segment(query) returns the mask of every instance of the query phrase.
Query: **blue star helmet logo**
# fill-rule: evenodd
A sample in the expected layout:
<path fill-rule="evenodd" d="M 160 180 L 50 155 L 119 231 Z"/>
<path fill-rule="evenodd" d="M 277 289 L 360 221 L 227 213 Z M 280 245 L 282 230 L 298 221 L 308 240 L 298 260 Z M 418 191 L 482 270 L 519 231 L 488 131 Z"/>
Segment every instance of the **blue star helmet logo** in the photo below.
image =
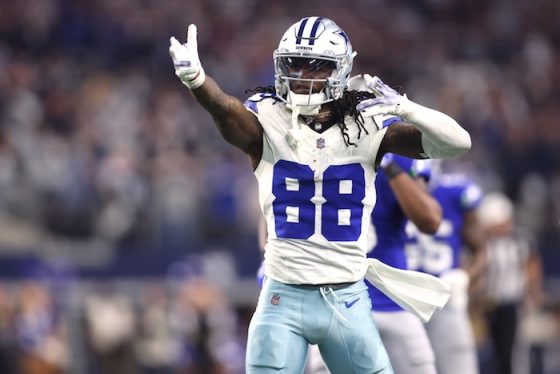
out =
<path fill-rule="evenodd" d="M 337 34 L 344 38 L 345 42 L 345 44 L 348 44 L 349 43 L 349 39 L 345 32 L 342 30 L 340 30 L 335 33 Z"/>

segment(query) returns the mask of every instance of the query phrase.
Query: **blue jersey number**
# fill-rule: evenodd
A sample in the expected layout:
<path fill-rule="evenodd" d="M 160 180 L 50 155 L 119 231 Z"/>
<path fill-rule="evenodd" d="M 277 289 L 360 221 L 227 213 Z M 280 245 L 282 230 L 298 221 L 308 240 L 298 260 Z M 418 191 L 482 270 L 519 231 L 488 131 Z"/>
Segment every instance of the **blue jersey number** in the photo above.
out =
<path fill-rule="evenodd" d="M 361 164 L 350 164 L 346 165 L 331 165 L 323 172 L 323 182 L 322 195 L 325 201 L 321 206 L 322 210 L 320 232 L 328 241 L 356 241 L 361 234 L 361 230 L 363 211 L 363 200 L 365 196 L 365 175 Z M 315 187 L 314 174 L 309 166 L 285 160 L 281 160 L 274 166 L 272 192 L 275 197 L 272 205 L 275 218 L 276 235 L 280 238 L 295 239 L 307 239 L 315 233 L 315 219 L 317 206 L 313 203 L 312 199 L 315 195 Z"/>

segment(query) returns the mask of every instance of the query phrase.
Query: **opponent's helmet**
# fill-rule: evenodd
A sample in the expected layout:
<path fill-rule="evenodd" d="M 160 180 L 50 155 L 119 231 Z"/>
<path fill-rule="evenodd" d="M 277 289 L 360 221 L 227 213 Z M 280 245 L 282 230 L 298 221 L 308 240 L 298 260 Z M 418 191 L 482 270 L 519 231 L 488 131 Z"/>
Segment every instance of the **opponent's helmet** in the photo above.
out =
<path fill-rule="evenodd" d="M 296 106 L 301 114 L 312 115 L 317 114 L 322 104 L 338 99 L 342 96 L 350 76 L 355 54 L 346 33 L 331 20 L 323 17 L 306 17 L 294 24 L 286 31 L 273 55 L 275 66 L 275 84 L 276 92 L 280 99 L 284 100 L 293 111 Z M 302 64 L 311 72 L 332 68 L 332 73 L 326 78 L 302 78 L 301 74 L 295 73 Z M 309 85 L 309 92 L 305 94 L 297 94 L 289 86 L 298 81 Z M 313 90 L 314 85 L 322 88 L 319 93 Z"/>

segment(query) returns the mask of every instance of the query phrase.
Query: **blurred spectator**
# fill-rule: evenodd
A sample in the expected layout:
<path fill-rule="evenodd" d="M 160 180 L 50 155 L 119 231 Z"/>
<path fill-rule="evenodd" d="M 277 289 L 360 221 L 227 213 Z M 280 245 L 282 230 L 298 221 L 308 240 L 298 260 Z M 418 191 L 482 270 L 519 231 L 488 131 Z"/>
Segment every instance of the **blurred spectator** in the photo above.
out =
<path fill-rule="evenodd" d="M 29 282 L 22 287 L 19 294 L 18 310 L 15 318 L 14 325 L 16 336 L 16 342 L 19 353 L 19 370 L 24 374 L 53 374 L 65 372 L 69 362 L 69 349 L 66 334 L 66 327 L 54 307 L 49 291 L 41 285 Z"/>
<path fill-rule="evenodd" d="M 91 345 L 93 372 L 132 374 L 136 373 L 136 367 L 133 352 L 133 344 L 136 334 L 136 324 L 135 315 L 130 300 L 125 296 L 110 289 L 104 289 L 86 297 L 84 312 L 89 341 Z"/>
<path fill-rule="evenodd" d="M 16 373 L 16 356 L 13 326 L 15 316 L 15 312 L 9 292 L 5 287 L 0 287 L 0 372 L 5 373 Z"/>
<path fill-rule="evenodd" d="M 146 287 L 141 296 L 139 308 L 140 315 L 139 320 L 139 331 L 138 336 L 135 340 L 135 349 L 141 372 L 145 374 L 170 374 L 174 372 L 174 368 L 178 367 L 180 363 L 181 349 L 182 342 L 180 333 L 174 327 L 172 323 L 172 311 L 169 298 L 167 297 L 166 292 L 160 285 L 152 284 Z"/>

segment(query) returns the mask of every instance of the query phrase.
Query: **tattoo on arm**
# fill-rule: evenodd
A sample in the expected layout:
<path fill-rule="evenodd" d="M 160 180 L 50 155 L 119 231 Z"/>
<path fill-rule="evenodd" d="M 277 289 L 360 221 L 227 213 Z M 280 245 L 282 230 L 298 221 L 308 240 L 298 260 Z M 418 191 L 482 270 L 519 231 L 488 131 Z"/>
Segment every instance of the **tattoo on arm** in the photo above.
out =
<path fill-rule="evenodd" d="M 254 168 L 260 159 L 262 152 L 262 141 L 263 129 L 255 115 L 246 110 L 243 104 L 240 100 L 225 93 L 211 77 L 207 76 L 203 85 L 198 88 L 191 91 L 196 100 L 210 113 L 217 127 L 225 140 L 245 152 L 252 159 Z"/>
<path fill-rule="evenodd" d="M 377 158 L 379 162 L 385 153 L 395 153 L 407 157 L 417 159 L 421 159 L 426 158 L 423 156 L 422 139 L 422 134 L 419 130 L 412 126 L 402 122 L 399 122 L 388 127 L 380 147 L 380 151 Z"/>

